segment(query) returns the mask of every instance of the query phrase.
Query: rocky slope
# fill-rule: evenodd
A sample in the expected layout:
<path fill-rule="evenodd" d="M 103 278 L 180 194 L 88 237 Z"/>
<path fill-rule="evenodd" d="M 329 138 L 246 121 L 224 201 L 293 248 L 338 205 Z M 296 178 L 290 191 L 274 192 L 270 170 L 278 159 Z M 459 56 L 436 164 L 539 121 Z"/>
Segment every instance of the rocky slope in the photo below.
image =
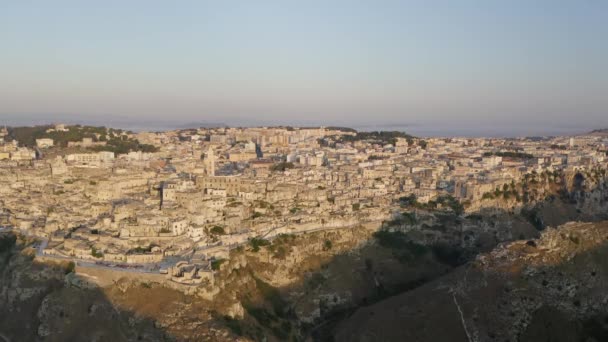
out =
<path fill-rule="evenodd" d="M 100 288 L 78 275 L 73 273 L 69 264 L 42 264 L 33 260 L 33 240 L 8 234 L 0 234 L 0 336 L 8 341 L 186 341 L 194 340 L 233 341 L 239 338 L 232 334 L 222 321 L 216 320 L 208 302 L 156 284 L 126 282 L 120 281 L 106 288 Z"/>
<path fill-rule="evenodd" d="M 3 252 L 1 287 L 0 332 L 14 341 L 112 340 L 123 341 L 150 340 L 280 340 L 325 339 L 350 340 L 460 340 L 467 341 L 506 340 L 534 340 L 539 336 L 551 336 L 556 328 L 548 325 L 556 322 L 570 331 L 557 334 L 569 340 L 583 336 L 603 337 L 608 269 L 606 263 L 608 223 L 571 223 L 558 228 L 544 230 L 539 240 L 524 240 L 502 245 L 491 252 L 479 255 L 471 262 L 462 266 L 451 263 L 431 248 L 422 248 L 407 241 L 388 241 L 363 227 L 340 233 L 341 239 L 327 233 L 295 237 L 284 237 L 285 241 L 265 247 L 256 252 L 246 248 L 236 252 L 231 261 L 223 264 L 218 275 L 219 291 L 212 301 L 148 283 L 118 282 L 107 288 L 96 288 L 77 275 L 69 272 L 68 265 L 43 265 L 32 262 L 28 242 L 18 240 L 10 255 Z M 9 317 L 26 323 L 18 326 Z M 337 241 L 330 247 L 325 244 L 327 240 Z"/>
<path fill-rule="evenodd" d="M 490 253 L 479 255 L 475 261 L 445 276 L 413 290 L 360 309 L 350 317 L 339 324 L 333 332 L 336 341 L 435 341 L 440 340 L 463 341 L 534 341 L 542 340 L 559 341 L 605 341 L 608 337 L 608 245 L 608 222 L 595 223 L 570 223 L 554 229 L 547 229 L 538 240 L 518 241 L 500 246 Z"/>

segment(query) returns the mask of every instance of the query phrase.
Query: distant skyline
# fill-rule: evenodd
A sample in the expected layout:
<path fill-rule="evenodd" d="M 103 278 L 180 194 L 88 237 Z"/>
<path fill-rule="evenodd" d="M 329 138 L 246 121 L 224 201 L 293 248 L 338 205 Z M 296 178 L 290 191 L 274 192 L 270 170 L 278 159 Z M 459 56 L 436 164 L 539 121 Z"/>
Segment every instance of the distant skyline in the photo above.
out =
<path fill-rule="evenodd" d="M 143 131 L 157 131 L 204 127 L 218 127 L 222 126 L 235 127 L 286 126 L 290 125 L 299 127 L 322 126 L 340 126 L 353 128 L 359 131 L 403 131 L 421 137 L 519 137 L 542 136 L 575 135 L 585 134 L 596 128 L 574 123 L 564 125 L 547 123 L 543 124 L 480 124 L 472 125 L 468 124 L 438 123 L 427 124 L 423 123 L 409 123 L 384 122 L 367 124 L 342 122 L 294 120 L 280 121 L 250 121 L 238 119 L 224 121 L 194 120 L 190 121 L 163 119 L 152 119 L 138 120 L 128 117 L 123 117 L 108 115 L 101 115 L 95 118 L 85 116 L 60 114 L 50 117 L 46 115 L 8 115 L 3 122 L 7 126 L 18 126 L 43 125 L 59 123 L 91 125 L 125 129 L 138 132 Z"/>
<path fill-rule="evenodd" d="M 219 1 L 40 1 L 0 1 L 0 123 L 27 124 L 63 121 L 145 126 L 166 123 L 225 123 L 232 126 L 284 124 L 303 125 L 342 125 L 354 127 L 401 127 L 416 134 L 415 129 L 439 135 L 517 135 L 541 135 L 577 133 L 608 126 L 608 1 L 564 1 L 466 1 Z"/>

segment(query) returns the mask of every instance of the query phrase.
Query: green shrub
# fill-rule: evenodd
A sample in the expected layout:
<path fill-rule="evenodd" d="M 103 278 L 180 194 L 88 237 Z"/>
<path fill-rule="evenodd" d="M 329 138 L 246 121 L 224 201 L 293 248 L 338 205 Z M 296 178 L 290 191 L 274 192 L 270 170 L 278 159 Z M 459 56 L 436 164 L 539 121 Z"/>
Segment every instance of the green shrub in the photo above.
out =
<path fill-rule="evenodd" d="M 99 251 L 96 250 L 95 247 L 91 247 L 91 255 L 96 258 L 101 258 L 103 257 L 103 253 Z"/>
<path fill-rule="evenodd" d="M 418 204 L 416 196 L 413 194 L 409 194 L 411 195 L 400 197 L 399 199 L 399 203 L 403 206 L 407 206 L 414 205 L 414 206 Z"/>
<path fill-rule="evenodd" d="M 65 270 L 65 274 L 67 274 L 71 273 L 75 271 L 75 263 L 72 261 L 70 261 L 66 266 Z"/>
<path fill-rule="evenodd" d="M 210 230 L 210 233 L 216 235 L 225 235 L 226 233 L 223 227 L 218 225 L 214 225 Z"/>
<path fill-rule="evenodd" d="M 211 262 L 211 265 L 212 269 L 216 271 L 219 270 L 221 265 L 227 261 L 226 259 L 216 259 Z"/>
<path fill-rule="evenodd" d="M 267 246 L 271 245 L 270 244 L 270 241 L 267 240 L 262 238 L 252 238 L 250 241 L 250 246 L 252 247 L 252 251 L 254 252 L 258 252 L 260 249 L 260 247 Z"/>
<path fill-rule="evenodd" d="M 276 171 L 283 172 L 287 170 L 287 169 L 291 169 L 295 167 L 293 163 L 289 162 L 281 162 L 271 166 L 270 169 L 272 171 Z"/>

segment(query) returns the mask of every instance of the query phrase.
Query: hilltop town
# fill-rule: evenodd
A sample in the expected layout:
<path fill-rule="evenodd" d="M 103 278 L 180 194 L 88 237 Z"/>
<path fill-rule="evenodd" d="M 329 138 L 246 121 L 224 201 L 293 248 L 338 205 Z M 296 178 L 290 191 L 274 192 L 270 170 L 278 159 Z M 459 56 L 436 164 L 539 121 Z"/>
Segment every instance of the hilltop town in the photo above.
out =
<path fill-rule="evenodd" d="M 492 205 L 496 198 L 512 200 L 512 210 L 543 195 L 532 191 L 521 196 L 515 185 L 535 175 L 550 178 L 565 172 L 602 172 L 607 162 L 608 139 L 596 135 L 568 137 L 507 139 L 475 138 L 416 138 L 400 132 L 361 132 L 339 127 L 313 127 L 208 128 L 136 133 L 99 127 L 57 125 L 39 127 L 28 133 L 21 128 L 5 128 L 0 131 L 0 226 L 38 238 L 37 256 L 42 259 L 70 260 L 82 267 L 110 268 L 137 273 L 158 273 L 177 283 L 192 285 L 211 283 L 216 266 L 228 257 L 231 249 L 246 246 L 256 249 L 278 236 L 344 228 L 391 220 L 404 202 L 424 208 L 441 208 L 458 214 Z"/>
<path fill-rule="evenodd" d="M 7 320 L 0 326 L 3 336 L 31 340 L 46 339 L 71 340 L 94 336 L 99 340 L 242 340 L 362 340 L 371 339 L 402 340 L 427 330 L 414 327 L 450 322 L 431 339 L 470 340 L 471 336 L 517 336 L 535 333 L 537 317 L 561 317 L 552 311 L 539 313 L 537 304 L 563 308 L 582 325 L 579 336 L 599 336 L 592 328 L 604 314 L 597 298 L 574 284 L 588 283 L 601 288 L 605 278 L 600 255 L 591 262 L 577 262 L 576 272 L 550 271 L 554 267 L 564 267 L 589 253 L 604 253 L 605 222 L 608 202 L 608 138 L 593 132 L 578 136 L 516 138 L 420 138 L 400 132 L 360 132 L 344 127 L 300 127 L 204 128 L 138 133 L 112 128 L 59 124 L 29 127 L 0 128 L 0 288 L 3 313 L 28 323 L 17 327 Z M 492 323 L 478 325 L 477 305 L 485 306 L 485 289 L 504 283 L 509 308 L 502 310 L 504 299 L 487 308 Z M 407 324 L 389 324 L 395 307 L 428 307 L 428 316 L 411 315 Z M 522 267 L 538 267 L 537 292 L 521 297 L 508 291 L 514 282 L 528 292 L 528 276 L 533 269 L 512 273 Z M 515 323 L 501 327 L 504 320 Z M 570 301 L 563 302 L 565 290 Z"/>

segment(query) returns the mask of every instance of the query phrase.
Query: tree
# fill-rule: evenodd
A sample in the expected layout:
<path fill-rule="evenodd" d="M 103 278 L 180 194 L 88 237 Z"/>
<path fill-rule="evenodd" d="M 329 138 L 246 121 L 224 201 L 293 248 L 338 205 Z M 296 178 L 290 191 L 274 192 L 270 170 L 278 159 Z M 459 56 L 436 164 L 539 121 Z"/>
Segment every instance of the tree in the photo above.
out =
<path fill-rule="evenodd" d="M 220 267 L 223 263 L 227 261 L 228 260 L 222 259 L 216 259 L 211 262 L 211 265 L 212 269 L 216 271 L 220 269 Z"/>
<path fill-rule="evenodd" d="M 267 240 L 262 238 L 252 238 L 250 241 L 250 246 L 252 247 L 252 251 L 254 252 L 258 252 L 260 249 L 260 247 L 267 246 L 271 245 L 269 244 L 271 243 Z"/>
<path fill-rule="evenodd" d="M 270 167 L 270 170 L 273 171 L 278 171 L 283 172 L 287 170 L 287 169 L 291 169 L 295 167 L 293 163 L 282 161 L 284 162 L 277 163 Z"/>
<path fill-rule="evenodd" d="M 216 235 L 224 235 L 226 234 L 225 229 L 221 226 L 215 225 L 210 229 L 210 233 Z"/>
<path fill-rule="evenodd" d="M 399 199 L 399 203 L 403 206 L 416 205 L 418 202 L 415 194 L 409 194 L 411 195 L 400 197 Z"/>
<path fill-rule="evenodd" d="M 65 274 L 73 273 L 75 270 L 75 263 L 72 261 L 70 261 L 67 265 L 65 270 Z"/>
<path fill-rule="evenodd" d="M 95 247 L 91 247 L 91 255 L 96 258 L 101 258 L 103 257 L 103 253 L 99 251 L 96 250 Z"/>

